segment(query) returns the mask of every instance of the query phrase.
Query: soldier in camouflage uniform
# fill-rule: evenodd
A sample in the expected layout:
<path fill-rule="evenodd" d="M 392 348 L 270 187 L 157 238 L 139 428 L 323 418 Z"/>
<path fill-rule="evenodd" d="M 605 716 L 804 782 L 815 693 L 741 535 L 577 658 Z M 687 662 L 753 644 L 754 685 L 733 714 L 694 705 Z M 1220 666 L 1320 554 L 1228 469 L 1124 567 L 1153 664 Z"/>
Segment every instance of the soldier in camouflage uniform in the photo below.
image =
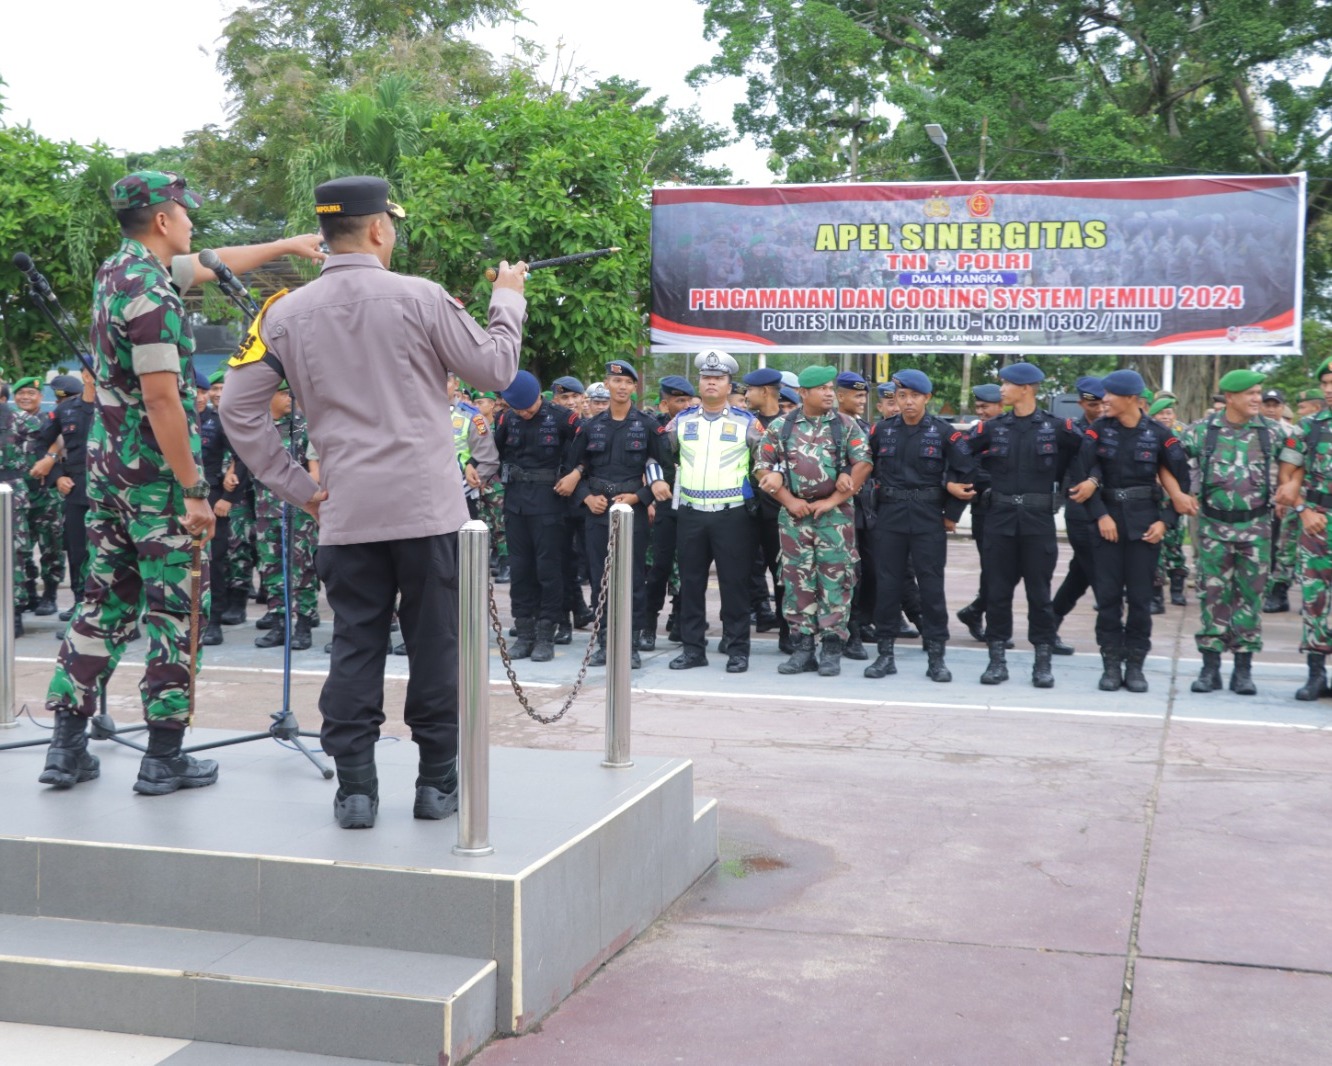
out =
<path fill-rule="evenodd" d="M 253 577 L 258 564 L 255 527 L 255 485 L 243 463 L 233 457 L 223 483 L 224 490 L 235 493 L 236 499 L 228 514 L 230 524 L 224 581 L 227 589 L 228 603 L 220 618 L 222 625 L 238 625 L 246 622 L 246 609 L 254 588 Z"/>
<path fill-rule="evenodd" d="M 1182 522 L 1168 529 L 1162 540 L 1159 561 L 1153 584 L 1152 614 L 1161 614 L 1165 612 L 1164 600 L 1166 583 L 1169 584 L 1171 605 L 1186 606 L 1185 585 L 1189 573 L 1184 549 L 1185 527 Z M 1148 415 L 1171 431 L 1177 437 L 1181 438 L 1185 428 L 1177 419 L 1175 406 L 1177 402 L 1174 396 L 1166 393 L 1160 393 L 1148 409 Z"/>
<path fill-rule="evenodd" d="M 1284 439 L 1279 426 L 1259 413 L 1263 375 L 1252 370 L 1234 370 L 1219 381 L 1228 403 L 1222 412 L 1214 412 L 1185 429 L 1180 441 L 1189 457 L 1197 462 L 1201 482 L 1197 500 L 1175 498 L 1178 512 L 1200 514 L 1197 560 L 1200 584 L 1200 626 L 1195 640 L 1204 660 L 1200 674 L 1191 687 L 1194 692 L 1204 693 L 1221 689 L 1221 655 L 1228 650 L 1235 655 L 1230 690 L 1248 696 L 1257 692 L 1251 675 L 1252 655 L 1262 648 L 1260 595 L 1267 578 L 1271 544 L 1271 517 L 1276 486 L 1277 450 Z"/>
<path fill-rule="evenodd" d="M 286 633 L 286 604 L 283 573 L 283 502 L 265 486 L 257 483 L 255 489 L 256 542 L 260 582 L 269 612 L 256 624 L 266 631 L 255 640 L 255 647 L 274 647 L 284 645 Z M 315 554 L 318 542 L 317 526 L 312 516 L 300 508 L 288 508 L 287 527 L 290 593 L 295 609 L 290 648 L 296 651 L 310 649 L 312 642 L 311 629 L 318 624 L 318 580 L 315 567 Z M 271 403 L 271 411 L 278 434 L 285 448 L 315 480 L 319 480 L 318 460 L 310 444 L 304 417 L 293 412 L 291 392 L 283 380 Z"/>
<path fill-rule="evenodd" d="M 499 584 L 507 583 L 510 578 L 510 568 L 504 518 L 504 482 L 496 477 L 481 487 L 479 506 L 480 516 L 490 530 L 492 554 L 495 563 L 494 576 L 495 582 Z M 493 433 L 496 394 L 485 391 L 478 396 L 475 407 Z"/>
<path fill-rule="evenodd" d="M 27 459 L 15 436 L 15 411 L 8 405 L 9 390 L 7 385 L 0 384 L 0 484 L 8 484 L 11 489 L 13 556 L 17 568 L 18 561 L 27 557 L 31 550 L 27 533 L 27 524 L 21 519 L 27 501 L 25 475 L 28 466 Z M 24 633 L 21 615 L 27 605 L 25 591 L 16 580 L 13 587 L 15 618 L 15 635 L 21 637 Z"/>
<path fill-rule="evenodd" d="M 801 407 L 771 423 L 764 434 L 755 466 L 761 488 L 784 505 L 778 521 L 785 593 L 783 608 L 789 622 L 794 653 L 778 670 L 786 675 L 817 669 L 821 676 L 837 676 L 847 633 L 856 561 L 853 498 L 873 469 L 867 439 L 854 418 L 835 411 L 834 367 L 807 367 L 799 377 Z M 822 636 L 822 653 L 816 661 L 815 635 Z"/>
<path fill-rule="evenodd" d="M 63 551 L 63 501 L 55 486 L 57 476 L 48 469 L 44 476 L 33 476 L 30 469 L 26 478 L 27 500 L 21 520 L 26 522 L 29 550 L 20 558 L 16 557 L 15 578 L 24 577 L 28 610 L 39 616 L 56 614 L 56 594 L 65 574 Z M 41 412 L 42 380 L 35 376 L 16 381 L 13 390 L 13 399 L 18 409 L 14 421 L 16 437 L 30 467 L 43 456 L 45 449 L 38 438 L 54 415 Z"/>
<path fill-rule="evenodd" d="M 1307 654 L 1308 678 L 1295 697 L 1310 702 L 1328 693 L 1325 663 L 1327 654 L 1332 651 L 1332 548 L 1329 544 L 1328 515 L 1332 510 L 1332 410 L 1326 408 L 1301 420 L 1286 439 L 1280 453 L 1280 486 L 1276 502 L 1293 509 L 1301 521 L 1302 530 L 1298 548 L 1298 572 L 1303 594 L 1303 623 L 1301 647 Z M 1321 363 L 1316 374 L 1325 401 L 1332 405 L 1332 358 Z"/>
<path fill-rule="evenodd" d="M 46 702 L 56 719 L 41 782 L 64 789 L 99 776 L 98 760 L 87 751 L 86 726 L 142 612 L 148 640 L 145 672 L 140 686 L 148 728 L 148 745 L 134 790 L 151 796 L 210 785 L 217 780 L 217 763 L 183 754 L 181 745 L 190 710 L 190 568 L 192 540 L 207 540 L 215 529 L 206 480 L 200 469 L 200 438 L 194 416 L 193 340 L 179 293 L 192 284 L 214 278 L 189 252 L 192 227 L 187 210 L 200 204 L 177 174 L 141 170 L 114 183 L 110 196 L 124 240 L 99 269 L 94 289 L 92 338 L 95 364 L 97 409 L 88 439 L 89 574 L 84 597 L 64 636 Z M 242 274 L 285 252 L 321 259 L 316 237 L 218 252 L 230 268 Z M 208 610 L 205 569 L 203 613 Z"/>
<path fill-rule="evenodd" d="M 1299 516 L 1285 508 L 1278 508 L 1275 526 L 1271 571 L 1262 607 L 1263 613 L 1283 613 L 1289 611 L 1289 589 L 1295 580 L 1299 536 L 1301 528 Z M 1283 437 L 1288 437 L 1294 425 L 1281 416 L 1284 403 L 1279 390 L 1269 390 L 1264 395 L 1263 414 L 1280 422 Z M 1324 405 L 1318 389 L 1302 391 L 1297 400 L 1297 421 L 1322 409 Z"/>

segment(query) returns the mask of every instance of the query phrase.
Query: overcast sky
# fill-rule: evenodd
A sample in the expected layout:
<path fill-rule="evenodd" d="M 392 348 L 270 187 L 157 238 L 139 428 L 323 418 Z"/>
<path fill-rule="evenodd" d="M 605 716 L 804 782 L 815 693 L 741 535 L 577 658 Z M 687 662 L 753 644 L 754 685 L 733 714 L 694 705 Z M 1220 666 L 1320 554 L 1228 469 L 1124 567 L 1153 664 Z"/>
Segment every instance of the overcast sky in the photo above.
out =
<path fill-rule="evenodd" d="M 224 87 L 215 67 L 215 51 L 225 15 L 236 6 L 236 0 L 192 0 L 163 9 L 143 23 L 117 14 L 139 10 L 92 0 L 51 0 L 34 4 L 7 4 L 0 40 L 0 74 L 5 110 L 0 120 L 12 126 L 28 122 L 45 137 L 88 144 L 99 139 L 120 151 L 146 151 L 179 142 L 187 130 L 226 122 Z M 563 64 L 588 68 L 587 82 L 616 74 L 649 85 L 679 108 L 698 102 L 709 120 L 729 125 L 731 108 L 743 95 L 739 80 L 696 93 L 683 83 L 687 70 L 710 59 L 714 47 L 702 37 L 702 6 L 695 0 L 658 0 L 649 8 L 619 0 L 526 0 L 523 6 L 536 25 L 519 29 L 554 50 L 563 41 Z M 728 164 L 741 182 L 769 183 L 761 151 L 744 143 L 709 160 Z M 497 54 L 505 53 L 513 30 L 502 28 L 487 35 L 481 43 Z M 555 65 L 553 57 L 542 70 L 548 78 Z"/>

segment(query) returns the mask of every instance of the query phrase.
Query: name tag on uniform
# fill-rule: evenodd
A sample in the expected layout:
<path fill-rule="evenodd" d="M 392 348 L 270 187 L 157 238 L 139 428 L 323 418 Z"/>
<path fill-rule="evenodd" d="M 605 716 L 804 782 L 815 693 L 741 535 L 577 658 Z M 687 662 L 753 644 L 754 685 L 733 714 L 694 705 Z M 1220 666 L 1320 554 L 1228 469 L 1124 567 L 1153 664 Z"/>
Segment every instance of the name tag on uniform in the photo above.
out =
<path fill-rule="evenodd" d="M 689 441 L 697 441 L 699 438 L 699 423 L 695 420 L 691 421 L 686 421 L 683 425 L 683 430 L 682 439 Z"/>
<path fill-rule="evenodd" d="M 720 440 L 733 442 L 738 440 L 738 424 L 728 421 L 723 421 L 720 434 Z"/>

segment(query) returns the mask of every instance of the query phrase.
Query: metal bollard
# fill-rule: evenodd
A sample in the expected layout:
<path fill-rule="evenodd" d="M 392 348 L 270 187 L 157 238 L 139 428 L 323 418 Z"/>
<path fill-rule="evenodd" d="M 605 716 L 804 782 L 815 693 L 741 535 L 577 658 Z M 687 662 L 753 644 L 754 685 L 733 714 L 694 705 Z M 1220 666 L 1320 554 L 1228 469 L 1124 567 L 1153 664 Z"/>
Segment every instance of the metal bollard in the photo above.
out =
<path fill-rule="evenodd" d="M 459 798 L 458 821 L 458 843 L 451 849 L 455 855 L 474 857 L 494 854 L 489 839 L 489 671 L 488 616 L 489 594 L 489 529 L 482 521 L 467 521 L 459 533 L 459 744 L 457 764 Z"/>
<path fill-rule="evenodd" d="M 16 728 L 16 709 L 14 584 L 15 578 L 13 490 L 9 484 L 0 484 L 0 728 Z"/>
<path fill-rule="evenodd" d="M 632 601 L 634 513 L 630 506 L 618 502 L 610 507 L 610 520 L 616 539 L 616 550 L 607 563 L 610 569 L 610 584 L 607 596 L 606 755 L 602 765 L 609 768 L 627 768 L 633 765 L 630 756 L 630 705 L 632 633 Z"/>

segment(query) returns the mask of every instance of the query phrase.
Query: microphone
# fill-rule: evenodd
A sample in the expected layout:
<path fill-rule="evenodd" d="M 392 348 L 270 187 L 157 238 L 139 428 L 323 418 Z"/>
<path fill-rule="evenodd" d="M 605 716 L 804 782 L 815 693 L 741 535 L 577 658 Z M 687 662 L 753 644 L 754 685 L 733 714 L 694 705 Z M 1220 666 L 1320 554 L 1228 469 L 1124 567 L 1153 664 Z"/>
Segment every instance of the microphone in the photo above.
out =
<path fill-rule="evenodd" d="M 52 295 L 52 289 L 46 278 L 39 272 L 30 256 L 26 253 L 21 252 L 15 254 L 12 258 L 12 264 L 26 276 L 31 286 L 38 292 L 48 296 Z"/>
<path fill-rule="evenodd" d="M 204 249 L 198 254 L 201 265 L 213 272 L 219 285 L 233 290 L 248 294 L 244 287 L 235 276 L 232 270 L 224 263 L 213 249 Z"/>

